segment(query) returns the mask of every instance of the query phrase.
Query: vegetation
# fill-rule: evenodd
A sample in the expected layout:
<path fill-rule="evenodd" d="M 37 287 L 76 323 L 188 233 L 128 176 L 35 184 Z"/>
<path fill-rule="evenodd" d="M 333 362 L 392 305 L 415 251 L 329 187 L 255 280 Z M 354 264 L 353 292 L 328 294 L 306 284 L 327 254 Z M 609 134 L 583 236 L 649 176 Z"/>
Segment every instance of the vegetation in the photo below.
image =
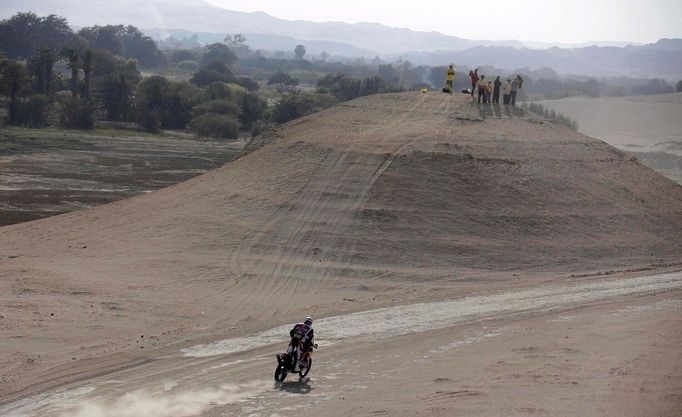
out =
<path fill-rule="evenodd" d="M 440 90 L 444 83 L 447 67 L 417 66 L 403 59 L 389 63 L 378 59 L 338 60 L 326 53 L 311 58 L 302 44 L 289 51 L 272 52 L 251 51 L 243 34 L 227 35 L 223 41 L 201 46 L 196 35 L 181 39 L 171 39 L 157 43 L 133 26 L 113 25 L 85 27 L 74 33 L 64 18 L 56 16 L 39 17 L 32 13 L 20 13 L 0 22 L 0 103 L 6 110 L 7 123 L 14 125 L 37 128 L 56 125 L 81 129 L 92 129 L 98 121 L 136 123 L 150 132 L 172 129 L 188 130 L 198 135 L 220 138 L 235 138 L 242 134 L 257 134 L 273 124 L 286 122 L 361 96 L 425 88 Z M 672 92 L 676 89 L 664 80 L 654 79 L 574 77 L 561 76 L 551 69 L 504 71 L 491 67 L 481 67 L 478 72 L 488 77 L 500 75 L 503 80 L 523 73 L 524 83 L 519 99 L 546 99 L 581 95 L 594 97 Z M 574 121 L 531 103 L 530 110 L 573 128 L 577 127 Z M 467 68 L 457 68 L 454 86 L 457 90 L 470 87 Z M 682 80 L 675 87 L 682 90 Z"/>
<path fill-rule="evenodd" d="M 567 127 L 572 130 L 577 131 L 579 127 L 577 121 L 558 112 L 544 108 L 544 106 L 538 103 L 531 102 L 525 106 L 528 110 L 534 113 L 544 117 L 548 119 L 557 124 Z"/>
<path fill-rule="evenodd" d="M 342 74 L 333 75 L 329 74 L 318 81 L 317 86 L 318 92 L 331 94 L 341 101 L 351 100 L 355 98 L 372 94 L 395 92 L 402 91 L 402 89 L 389 83 L 383 79 L 377 76 L 360 79 L 353 78 Z"/>
<path fill-rule="evenodd" d="M 278 102 L 273 111 L 273 120 L 277 123 L 284 123 L 325 109 L 333 106 L 339 102 L 335 97 L 325 94 L 303 94 L 297 95 L 285 96 Z"/>

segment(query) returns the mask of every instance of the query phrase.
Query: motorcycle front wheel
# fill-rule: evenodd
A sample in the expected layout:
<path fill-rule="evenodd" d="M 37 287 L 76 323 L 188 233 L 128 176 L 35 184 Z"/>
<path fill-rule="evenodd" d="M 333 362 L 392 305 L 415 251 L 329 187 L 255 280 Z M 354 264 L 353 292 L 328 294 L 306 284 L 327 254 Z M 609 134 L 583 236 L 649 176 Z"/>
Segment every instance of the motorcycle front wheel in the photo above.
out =
<path fill-rule="evenodd" d="M 276 381 L 282 382 L 284 381 L 287 375 L 287 373 L 284 365 L 278 365 L 275 372 L 274 377 Z"/>

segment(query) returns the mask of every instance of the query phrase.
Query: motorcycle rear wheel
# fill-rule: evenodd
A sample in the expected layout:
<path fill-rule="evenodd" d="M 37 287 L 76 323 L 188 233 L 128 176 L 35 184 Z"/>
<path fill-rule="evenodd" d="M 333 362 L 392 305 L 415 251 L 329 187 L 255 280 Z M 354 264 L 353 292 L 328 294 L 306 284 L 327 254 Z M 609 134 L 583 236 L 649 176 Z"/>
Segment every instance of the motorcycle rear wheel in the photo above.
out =
<path fill-rule="evenodd" d="M 312 366 L 312 358 L 308 358 L 308 360 L 306 366 L 300 370 L 299 374 L 301 378 L 303 378 L 307 376 Z"/>

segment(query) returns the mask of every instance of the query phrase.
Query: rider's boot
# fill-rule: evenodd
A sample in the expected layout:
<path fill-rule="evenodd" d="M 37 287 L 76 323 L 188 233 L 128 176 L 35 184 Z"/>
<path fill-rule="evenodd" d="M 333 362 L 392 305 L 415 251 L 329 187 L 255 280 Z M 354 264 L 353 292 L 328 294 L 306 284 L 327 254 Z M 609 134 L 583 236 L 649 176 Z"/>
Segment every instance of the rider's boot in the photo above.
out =
<path fill-rule="evenodd" d="M 297 349 L 295 353 L 296 363 L 295 362 L 294 372 L 298 372 L 300 371 L 301 357 L 300 349 Z"/>

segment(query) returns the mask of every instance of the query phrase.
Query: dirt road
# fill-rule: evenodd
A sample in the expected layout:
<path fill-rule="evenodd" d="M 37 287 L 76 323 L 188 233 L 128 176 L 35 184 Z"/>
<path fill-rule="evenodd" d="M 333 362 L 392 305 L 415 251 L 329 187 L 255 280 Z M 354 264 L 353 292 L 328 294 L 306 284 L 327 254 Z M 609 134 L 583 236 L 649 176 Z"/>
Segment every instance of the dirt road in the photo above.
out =
<path fill-rule="evenodd" d="M 678 352 L 671 357 L 660 357 L 682 340 L 682 272 L 669 274 L 550 286 L 433 303 L 399 306 L 327 318 L 316 323 L 320 346 L 312 376 L 303 380 L 291 376 L 283 383 L 273 383 L 274 353 L 286 344 L 287 326 L 254 335 L 188 348 L 125 371 L 108 374 L 0 407 L 0 414 L 9 417 L 31 416 L 130 417 L 143 415 L 166 416 L 248 416 L 307 415 L 311 412 L 337 416 L 366 415 L 639 415 L 646 410 L 656 410 L 655 415 L 674 415 L 682 404 L 682 365 Z M 656 333 L 656 341 L 647 338 Z"/>

